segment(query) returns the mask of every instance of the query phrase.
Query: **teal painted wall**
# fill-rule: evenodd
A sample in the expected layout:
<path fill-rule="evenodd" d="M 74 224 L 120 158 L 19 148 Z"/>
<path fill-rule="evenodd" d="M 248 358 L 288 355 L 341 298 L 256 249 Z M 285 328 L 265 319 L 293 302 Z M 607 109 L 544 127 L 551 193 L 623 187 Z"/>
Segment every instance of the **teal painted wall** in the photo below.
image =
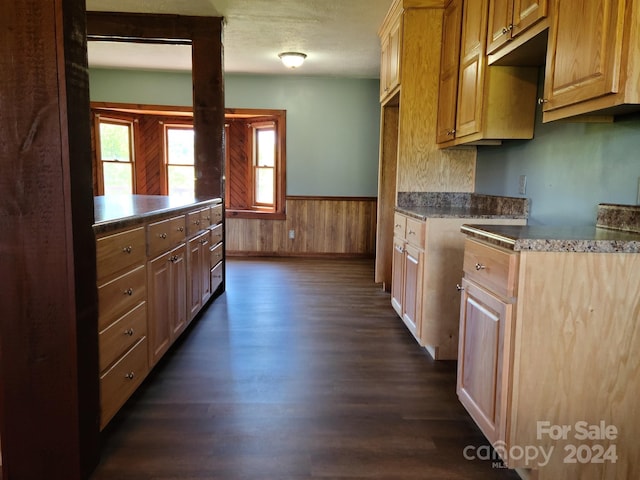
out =
<path fill-rule="evenodd" d="M 591 225 L 595 223 L 598 203 L 636 204 L 640 173 L 640 114 L 618 118 L 614 124 L 590 124 L 554 122 L 543 124 L 537 119 L 533 140 L 505 142 L 502 146 L 488 147 L 478 147 L 476 182 L 476 193 L 529 197 L 531 201 L 530 224 L 564 225 Z M 519 175 L 527 175 L 526 195 L 518 195 Z"/>
<path fill-rule="evenodd" d="M 287 111 L 287 194 L 319 196 L 377 196 L 377 180 L 379 137 L 379 80 L 320 77 L 227 75 L 225 79 L 225 105 L 229 108 L 250 108 L 281 109 Z M 191 76 L 187 73 L 175 73 L 121 70 L 90 69 L 90 96 L 92 101 L 191 106 Z"/>

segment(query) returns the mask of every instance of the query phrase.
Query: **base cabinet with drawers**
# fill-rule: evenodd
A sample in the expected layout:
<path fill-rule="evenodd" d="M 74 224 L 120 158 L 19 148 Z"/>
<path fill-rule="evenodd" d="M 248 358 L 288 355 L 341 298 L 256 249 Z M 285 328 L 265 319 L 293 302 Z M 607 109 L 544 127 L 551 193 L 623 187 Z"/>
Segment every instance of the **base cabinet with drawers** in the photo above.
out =
<path fill-rule="evenodd" d="M 459 399 L 507 466 L 538 480 L 566 478 L 621 480 L 640 477 L 640 452 L 636 446 L 640 434 L 640 418 L 637 414 L 637 395 L 640 390 L 640 359 L 637 354 L 640 347 L 640 332 L 637 326 L 640 304 L 639 254 L 618 252 L 516 251 L 474 238 L 467 238 L 465 246 L 461 306 L 457 390 Z M 548 458 L 519 455 L 523 448 L 547 454 Z M 564 428 L 566 435 L 551 434 L 549 428 Z"/>
<path fill-rule="evenodd" d="M 116 226 L 113 230 L 103 227 L 96 240 L 98 283 L 100 394 L 101 409 L 100 428 L 104 428 L 140 384 L 148 373 L 206 304 L 223 282 L 224 261 L 222 204 L 212 200 L 194 208 L 185 207 L 151 215 L 149 220 L 139 220 L 130 228 Z M 211 238 L 215 238 L 215 246 L 210 248 Z"/>
<path fill-rule="evenodd" d="M 425 347 L 435 360 L 449 360 L 456 359 L 458 354 L 459 310 L 460 301 L 456 286 L 461 280 L 465 236 L 459 231 L 462 225 L 471 221 L 475 223 L 502 225 L 525 225 L 526 219 L 519 218 L 479 218 L 459 217 L 442 218 L 438 217 L 419 219 L 395 211 L 394 220 L 394 245 L 392 263 L 391 304 L 420 345 Z"/>

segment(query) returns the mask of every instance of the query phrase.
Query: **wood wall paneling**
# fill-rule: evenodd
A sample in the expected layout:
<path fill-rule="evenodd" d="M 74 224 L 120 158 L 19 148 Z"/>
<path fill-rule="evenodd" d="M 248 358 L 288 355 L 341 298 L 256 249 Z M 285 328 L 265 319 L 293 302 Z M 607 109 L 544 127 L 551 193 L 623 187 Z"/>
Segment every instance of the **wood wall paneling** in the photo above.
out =
<path fill-rule="evenodd" d="M 227 204 L 247 208 L 251 207 L 247 203 L 250 171 L 247 156 L 248 154 L 246 146 L 248 133 L 248 127 L 245 119 L 231 119 L 226 122 L 229 126 L 229 135 L 227 135 L 227 147 L 228 171 L 234 172 L 234 175 L 227 175 L 225 187 L 228 200 Z"/>
<path fill-rule="evenodd" d="M 226 255 L 331 256 L 356 256 L 373 257 L 375 250 L 375 239 L 377 202 L 375 198 L 321 197 L 287 197 L 286 206 L 286 220 L 271 220 L 232 218 L 226 219 Z M 291 240 L 288 236 L 290 230 L 294 230 L 295 238 Z"/>

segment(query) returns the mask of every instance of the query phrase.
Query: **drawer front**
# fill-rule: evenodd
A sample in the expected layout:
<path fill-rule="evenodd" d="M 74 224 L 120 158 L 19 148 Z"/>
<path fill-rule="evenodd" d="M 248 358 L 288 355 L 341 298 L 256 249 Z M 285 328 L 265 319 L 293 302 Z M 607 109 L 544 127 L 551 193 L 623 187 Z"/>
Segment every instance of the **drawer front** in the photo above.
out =
<path fill-rule="evenodd" d="M 210 247 L 210 268 L 215 267 L 223 258 L 223 243 L 214 244 L 212 243 L 213 247 Z"/>
<path fill-rule="evenodd" d="M 98 293 L 99 329 L 102 330 L 112 323 L 114 320 L 146 299 L 146 281 L 145 266 L 141 265 L 133 270 L 98 287 Z"/>
<path fill-rule="evenodd" d="M 103 279 L 117 272 L 139 263 L 144 263 L 146 254 L 144 228 L 141 227 L 134 229 L 102 237 L 97 239 L 96 244 L 97 275 L 98 279 Z"/>
<path fill-rule="evenodd" d="M 191 236 L 195 234 L 203 229 L 203 219 L 202 210 L 198 210 L 196 211 L 192 211 L 187 214 L 187 236 Z"/>
<path fill-rule="evenodd" d="M 218 263 L 215 267 L 210 270 L 211 291 L 213 294 L 218 287 L 222 282 L 223 276 L 223 263 Z"/>
<path fill-rule="evenodd" d="M 148 373 L 147 348 L 146 337 L 143 338 L 100 378 L 100 384 L 101 416 L 101 429 L 105 426 L 113 416 L 137 388 Z"/>
<path fill-rule="evenodd" d="M 205 229 L 208 228 L 216 223 L 213 220 L 211 212 L 210 207 L 201 210 L 201 229 Z"/>
<path fill-rule="evenodd" d="M 214 225 L 222 222 L 223 216 L 223 208 L 222 204 L 219 204 L 214 206 L 210 207 L 211 213 L 211 225 Z"/>
<path fill-rule="evenodd" d="M 463 268 L 466 277 L 504 297 L 512 297 L 515 295 L 517 274 L 518 270 L 518 254 L 514 252 L 509 252 L 489 245 L 466 239 L 465 244 Z"/>
<path fill-rule="evenodd" d="M 394 217 L 394 236 L 405 239 L 405 233 L 407 218 L 403 215 L 395 212 Z"/>
<path fill-rule="evenodd" d="M 148 250 L 150 257 L 154 257 L 173 248 L 177 245 L 185 241 L 186 235 L 186 217 L 183 215 L 172 218 L 149 224 L 147 232 Z"/>
<path fill-rule="evenodd" d="M 406 218 L 406 240 L 413 245 L 422 248 L 424 247 L 425 233 L 426 227 L 425 222 L 410 218 Z"/>
<path fill-rule="evenodd" d="M 220 224 L 211 229 L 211 245 L 215 245 L 223 241 L 223 226 L 224 225 Z"/>
<path fill-rule="evenodd" d="M 146 302 L 143 302 L 130 311 L 125 314 L 99 334 L 99 357 L 100 371 L 103 371 L 118 359 L 122 355 L 142 338 L 146 336 L 147 326 L 147 316 Z"/>

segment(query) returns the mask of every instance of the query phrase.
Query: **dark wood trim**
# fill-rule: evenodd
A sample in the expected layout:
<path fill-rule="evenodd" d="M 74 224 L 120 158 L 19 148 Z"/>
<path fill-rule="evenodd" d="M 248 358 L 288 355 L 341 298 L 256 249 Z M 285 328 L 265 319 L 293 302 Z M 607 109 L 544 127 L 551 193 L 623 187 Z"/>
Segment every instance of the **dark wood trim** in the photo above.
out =
<path fill-rule="evenodd" d="M 226 218 L 241 218 L 248 219 L 271 220 L 286 220 L 286 212 L 268 212 L 256 210 L 235 210 L 226 208 L 225 211 Z"/>
<path fill-rule="evenodd" d="M 108 102 L 94 102 L 96 101 L 90 103 L 93 110 L 106 110 L 111 112 L 116 111 L 129 114 L 148 115 L 173 116 L 180 117 L 193 118 L 193 111 L 192 107 L 157 105 L 136 104 Z"/>

